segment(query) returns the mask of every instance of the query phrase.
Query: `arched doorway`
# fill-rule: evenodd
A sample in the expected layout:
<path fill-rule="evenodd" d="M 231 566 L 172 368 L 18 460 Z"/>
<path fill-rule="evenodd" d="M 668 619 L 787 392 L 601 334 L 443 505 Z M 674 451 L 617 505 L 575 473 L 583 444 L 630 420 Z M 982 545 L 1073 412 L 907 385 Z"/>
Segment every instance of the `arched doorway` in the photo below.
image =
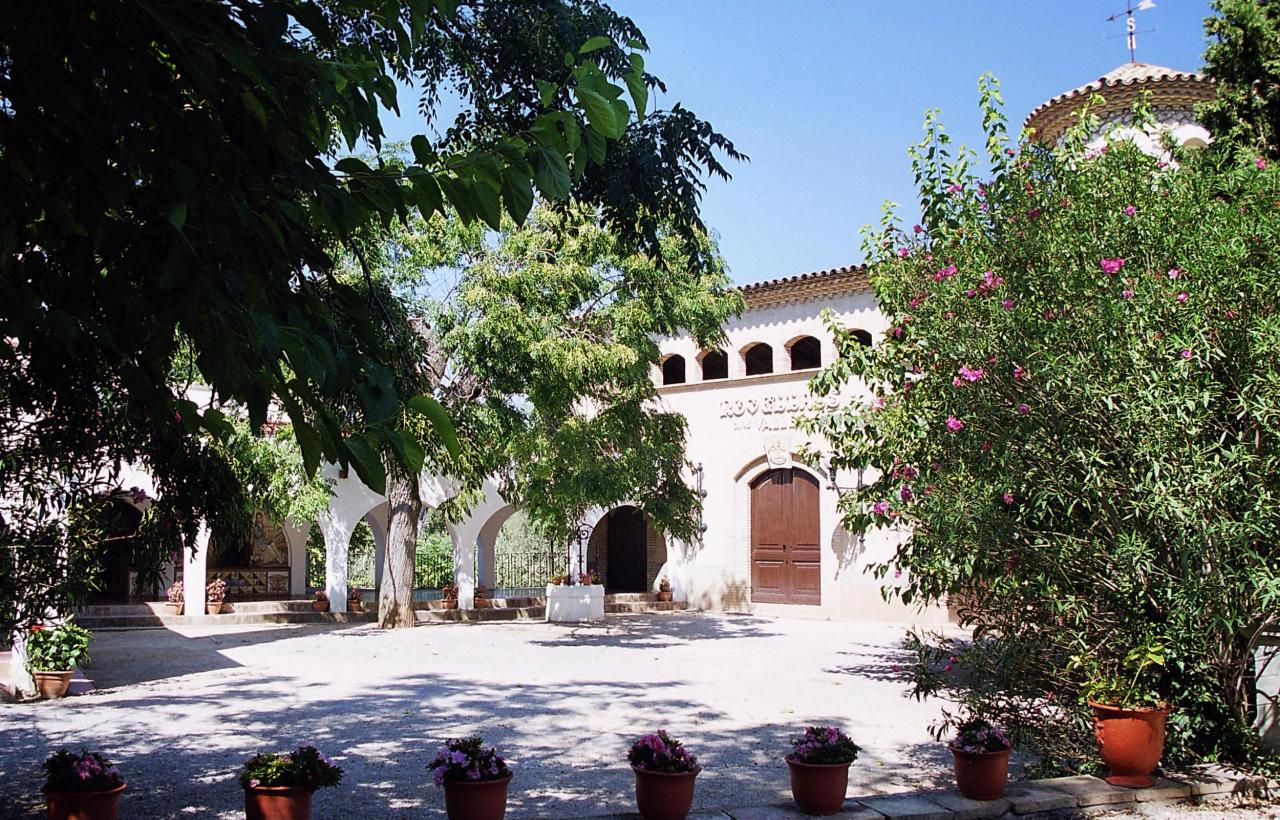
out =
<path fill-rule="evenodd" d="M 801 469 L 788 468 L 770 470 L 751 482 L 751 596 L 753 602 L 810 605 L 821 605 L 821 561 L 819 506 L 820 490 L 817 480 Z"/>
<path fill-rule="evenodd" d="M 610 592 L 644 592 L 648 590 L 647 544 L 648 540 L 648 528 L 644 515 L 635 506 L 623 506 L 613 510 L 608 514 L 606 524 L 607 541 L 604 584 Z"/>

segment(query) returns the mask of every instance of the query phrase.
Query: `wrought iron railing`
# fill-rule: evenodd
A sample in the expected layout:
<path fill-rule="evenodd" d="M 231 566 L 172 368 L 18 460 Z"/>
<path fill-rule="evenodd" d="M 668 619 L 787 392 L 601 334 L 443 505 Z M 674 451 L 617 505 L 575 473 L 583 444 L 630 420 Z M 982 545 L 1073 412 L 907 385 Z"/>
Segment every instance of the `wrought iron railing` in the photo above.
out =
<path fill-rule="evenodd" d="M 493 579 L 495 598 L 499 594 L 509 597 L 542 596 L 545 592 L 545 587 L 551 579 L 568 573 L 568 557 L 566 549 L 549 548 L 543 550 L 511 552 L 500 551 L 495 554 Z"/>

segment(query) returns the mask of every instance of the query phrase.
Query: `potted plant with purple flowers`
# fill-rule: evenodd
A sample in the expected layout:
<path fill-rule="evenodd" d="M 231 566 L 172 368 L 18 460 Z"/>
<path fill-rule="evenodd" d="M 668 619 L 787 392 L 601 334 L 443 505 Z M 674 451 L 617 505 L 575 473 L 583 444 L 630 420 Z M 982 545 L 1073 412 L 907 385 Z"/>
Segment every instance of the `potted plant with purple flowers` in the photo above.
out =
<path fill-rule="evenodd" d="M 311 603 L 313 611 L 322 613 L 329 611 L 330 603 L 327 592 L 323 590 L 319 590 L 314 593 Z"/>
<path fill-rule="evenodd" d="M 803 813 L 813 815 L 830 815 L 841 811 L 847 790 L 849 766 L 856 760 L 860 749 L 845 732 L 835 727 L 811 727 L 806 728 L 803 735 L 792 739 L 793 752 L 785 757 L 790 771 L 791 788 L 795 802 Z"/>
<path fill-rule="evenodd" d="M 444 788 L 447 816 L 453 820 L 501 820 L 505 814 L 508 786 L 513 774 L 503 759 L 493 747 L 485 748 L 480 736 L 474 735 L 466 738 L 448 740 L 428 765 L 435 784 Z"/>
<path fill-rule="evenodd" d="M 701 770 L 694 756 L 688 752 L 679 741 L 670 737 L 664 729 L 637 739 L 629 749 L 628 760 L 636 776 L 636 799 L 639 812 L 647 820 L 683 820 L 688 814 L 692 805 L 696 776 Z"/>
<path fill-rule="evenodd" d="M 115 765 L 100 753 L 83 751 L 78 755 L 63 749 L 50 756 L 43 764 L 47 779 L 42 790 L 46 797 L 49 820 L 113 820 L 117 817 L 121 794 L 126 786 Z"/>
<path fill-rule="evenodd" d="M 313 793 L 320 788 L 335 786 L 341 781 L 343 771 L 313 745 L 307 744 L 285 754 L 269 753 L 258 754 L 246 761 L 238 780 L 245 791 L 245 811 L 247 820 L 310 820 Z"/>
<path fill-rule="evenodd" d="M 986 801 L 998 799 L 1004 792 L 1008 774 L 1008 762 L 1012 745 L 1007 733 L 999 726 L 975 717 L 959 725 L 956 736 L 948 745 L 953 755 L 957 788 L 964 797 L 974 800 Z"/>
<path fill-rule="evenodd" d="M 216 579 L 207 585 L 206 590 L 206 610 L 207 614 L 212 615 L 220 614 L 223 608 L 226 595 L 226 590 L 227 586 L 225 580 L 221 579 Z"/>
<path fill-rule="evenodd" d="M 184 590 L 183 581 L 179 579 L 173 582 L 168 588 L 166 592 L 166 608 L 169 614 L 173 615 L 177 615 L 181 614 L 184 602 Z"/>

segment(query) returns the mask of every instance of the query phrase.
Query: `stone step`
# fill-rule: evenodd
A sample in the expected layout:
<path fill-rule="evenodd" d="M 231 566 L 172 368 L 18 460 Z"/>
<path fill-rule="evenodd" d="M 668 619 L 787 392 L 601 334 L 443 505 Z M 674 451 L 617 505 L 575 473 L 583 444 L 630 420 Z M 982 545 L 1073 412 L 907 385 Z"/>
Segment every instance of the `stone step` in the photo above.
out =
<path fill-rule="evenodd" d="M 79 624 L 90 630 L 118 630 L 199 626 L 221 626 L 269 624 L 357 623 L 376 622 L 376 614 L 371 612 L 351 613 L 318 613 L 309 609 L 305 611 L 276 611 L 190 616 L 152 615 L 122 615 L 77 619 Z"/>
<path fill-rule="evenodd" d="M 534 607 L 499 607 L 469 610 L 415 609 L 415 623 L 420 625 L 430 623 L 475 622 L 487 622 L 521 620 L 543 620 L 545 616 L 545 607 L 538 606 Z"/>
<path fill-rule="evenodd" d="M 606 599 L 605 610 L 607 614 L 683 611 L 688 608 L 684 602 L 634 601 L 617 601 L 611 602 Z"/>

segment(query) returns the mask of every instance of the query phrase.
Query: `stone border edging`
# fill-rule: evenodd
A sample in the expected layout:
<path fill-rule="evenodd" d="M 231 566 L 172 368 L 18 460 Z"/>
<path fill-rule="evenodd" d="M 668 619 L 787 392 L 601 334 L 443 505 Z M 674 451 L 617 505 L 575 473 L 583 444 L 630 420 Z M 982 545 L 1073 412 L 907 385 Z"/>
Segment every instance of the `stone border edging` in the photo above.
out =
<path fill-rule="evenodd" d="M 927 790 L 846 799 L 843 810 L 834 817 L 846 820 L 983 820 L 989 818 L 1017 818 L 1083 809 L 1092 810 L 1135 803 L 1175 803 L 1180 801 L 1241 795 L 1268 794 L 1273 787 L 1272 781 L 1233 771 L 1217 765 L 1205 765 L 1183 772 L 1155 778 L 1154 787 L 1137 790 L 1113 786 L 1098 777 L 1086 775 L 1040 780 L 1010 781 L 1004 796 L 994 801 L 974 801 L 963 797 L 956 790 Z M 693 812 L 691 820 L 795 820 L 806 817 L 792 804 L 772 806 L 757 806 Z"/>

